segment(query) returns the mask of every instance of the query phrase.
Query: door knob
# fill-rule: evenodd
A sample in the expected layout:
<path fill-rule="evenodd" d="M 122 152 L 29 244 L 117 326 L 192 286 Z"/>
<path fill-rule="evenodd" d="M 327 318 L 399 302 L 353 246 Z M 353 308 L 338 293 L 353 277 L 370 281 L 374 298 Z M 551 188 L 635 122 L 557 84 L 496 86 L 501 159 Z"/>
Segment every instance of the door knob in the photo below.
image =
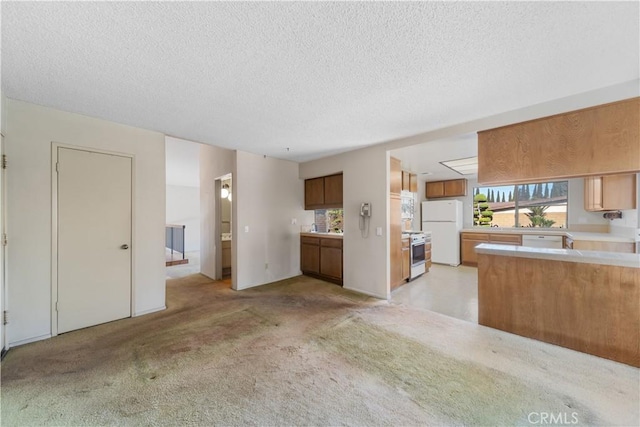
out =
<path fill-rule="evenodd" d="M 126 244 L 122 244 L 120 248 L 124 250 L 128 249 L 129 247 L 130 246 Z"/>

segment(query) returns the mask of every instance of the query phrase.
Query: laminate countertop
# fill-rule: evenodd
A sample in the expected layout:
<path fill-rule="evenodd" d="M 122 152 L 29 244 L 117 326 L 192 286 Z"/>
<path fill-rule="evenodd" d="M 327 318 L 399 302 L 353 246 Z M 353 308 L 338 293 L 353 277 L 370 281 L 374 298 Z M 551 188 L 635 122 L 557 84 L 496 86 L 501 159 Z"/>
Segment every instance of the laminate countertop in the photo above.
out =
<path fill-rule="evenodd" d="M 318 237 L 327 238 L 342 239 L 343 237 L 343 233 L 334 233 L 312 232 L 302 232 L 301 231 L 300 236 L 311 237 Z"/>
<path fill-rule="evenodd" d="M 460 231 L 466 233 L 483 233 L 533 235 L 541 235 L 564 236 L 580 241 L 596 241 L 617 242 L 632 243 L 638 241 L 636 238 L 606 233 L 583 232 L 573 231 L 566 229 L 555 229 L 535 228 L 531 227 L 513 228 L 483 227 L 475 227 L 473 228 L 466 228 Z"/>
<path fill-rule="evenodd" d="M 617 266 L 628 267 L 640 269 L 640 254 L 612 252 L 563 249 L 540 248 L 523 246 L 513 246 L 483 243 L 475 247 L 477 254 L 483 254 L 512 257 L 539 259 L 554 261 L 559 261 Z"/>

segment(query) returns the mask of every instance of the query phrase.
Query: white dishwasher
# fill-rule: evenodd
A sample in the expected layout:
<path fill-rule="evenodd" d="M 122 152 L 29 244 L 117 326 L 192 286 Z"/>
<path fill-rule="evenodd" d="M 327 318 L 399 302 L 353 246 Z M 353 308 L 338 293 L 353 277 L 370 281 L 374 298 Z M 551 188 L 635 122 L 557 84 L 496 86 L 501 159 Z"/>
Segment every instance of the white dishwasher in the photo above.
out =
<path fill-rule="evenodd" d="M 539 235 L 527 234 L 522 236 L 522 246 L 534 247 L 543 248 L 550 248 L 563 249 L 563 236 L 543 235 Z"/>

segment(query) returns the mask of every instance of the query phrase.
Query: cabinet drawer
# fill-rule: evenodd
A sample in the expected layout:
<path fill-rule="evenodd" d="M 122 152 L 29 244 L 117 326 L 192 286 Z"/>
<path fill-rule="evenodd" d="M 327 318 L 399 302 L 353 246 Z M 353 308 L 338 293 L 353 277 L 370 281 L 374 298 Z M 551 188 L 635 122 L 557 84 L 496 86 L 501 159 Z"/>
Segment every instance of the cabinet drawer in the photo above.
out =
<path fill-rule="evenodd" d="M 489 241 L 489 234 L 485 233 L 463 233 L 462 235 L 462 239 L 466 240 L 485 241 Z"/>
<path fill-rule="evenodd" d="M 426 243 L 425 244 L 425 251 L 430 251 L 431 249 L 431 244 L 432 243 L 428 242 Z"/>
<path fill-rule="evenodd" d="M 402 247 L 403 249 L 408 248 L 410 247 L 410 243 L 409 239 L 402 239 Z"/>
<path fill-rule="evenodd" d="M 341 239 L 327 238 L 323 238 L 325 239 L 320 239 L 320 246 L 325 247 L 338 248 L 342 248 L 342 243 L 343 243 Z"/>
<path fill-rule="evenodd" d="M 301 236 L 301 243 L 304 244 L 315 245 L 319 246 L 320 242 L 320 239 L 317 237 L 315 237 Z"/>
<path fill-rule="evenodd" d="M 503 243 L 508 243 L 520 245 L 522 244 L 522 239 L 521 235 L 503 234 L 492 234 L 488 237 L 490 242 Z"/>

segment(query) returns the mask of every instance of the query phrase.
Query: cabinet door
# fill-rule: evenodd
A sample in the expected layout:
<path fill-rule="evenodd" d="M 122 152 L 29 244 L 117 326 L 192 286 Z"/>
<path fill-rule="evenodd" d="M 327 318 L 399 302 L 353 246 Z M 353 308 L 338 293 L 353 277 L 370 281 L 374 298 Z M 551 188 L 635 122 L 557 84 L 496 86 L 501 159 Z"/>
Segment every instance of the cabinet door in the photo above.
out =
<path fill-rule="evenodd" d="M 341 174 L 324 177 L 324 205 L 327 207 L 342 207 L 343 201 L 343 175 Z"/>
<path fill-rule="evenodd" d="M 605 210 L 623 210 L 636 209 L 636 174 L 626 174 L 624 175 L 610 175 L 602 177 L 602 208 Z"/>
<path fill-rule="evenodd" d="M 426 198 L 436 198 L 445 196 L 444 185 L 444 181 L 435 181 L 433 182 L 426 182 Z"/>
<path fill-rule="evenodd" d="M 425 242 L 425 270 L 428 272 L 432 265 L 431 236 L 428 236 Z"/>
<path fill-rule="evenodd" d="M 305 180 L 305 209 L 308 210 L 315 209 L 315 207 L 321 207 L 324 203 L 324 177 L 309 179 Z"/>
<path fill-rule="evenodd" d="M 594 177 L 588 177 L 584 179 L 584 209 L 587 211 L 599 211 L 603 209 L 602 200 L 602 177 L 596 176 Z"/>
<path fill-rule="evenodd" d="M 320 247 L 320 274 L 338 279 L 342 279 L 342 249 L 334 247 Z"/>
<path fill-rule="evenodd" d="M 410 184 L 409 192 L 416 193 L 418 192 L 418 185 L 417 174 L 410 174 L 409 180 Z"/>
<path fill-rule="evenodd" d="M 406 171 L 402 171 L 402 190 L 405 191 L 410 191 L 410 173 Z"/>
<path fill-rule="evenodd" d="M 401 193 L 402 185 L 402 179 L 401 160 L 391 157 L 390 160 L 390 193 L 399 195 Z"/>
<path fill-rule="evenodd" d="M 452 180 L 444 181 L 444 195 L 447 197 L 459 197 L 466 196 L 467 192 L 467 179 L 458 179 L 456 180 Z"/>
<path fill-rule="evenodd" d="M 318 274 L 320 273 L 320 247 L 317 245 L 301 244 L 301 271 L 306 272 Z"/>
<path fill-rule="evenodd" d="M 466 265 L 470 265 L 474 266 L 477 265 L 477 254 L 475 250 L 476 246 L 482 243 L 489 243 L 489 238 L 488 234 L 480 233 L 467 233 L 469 234 L 461 233 L 461 260 L 462 264 Z"/>

